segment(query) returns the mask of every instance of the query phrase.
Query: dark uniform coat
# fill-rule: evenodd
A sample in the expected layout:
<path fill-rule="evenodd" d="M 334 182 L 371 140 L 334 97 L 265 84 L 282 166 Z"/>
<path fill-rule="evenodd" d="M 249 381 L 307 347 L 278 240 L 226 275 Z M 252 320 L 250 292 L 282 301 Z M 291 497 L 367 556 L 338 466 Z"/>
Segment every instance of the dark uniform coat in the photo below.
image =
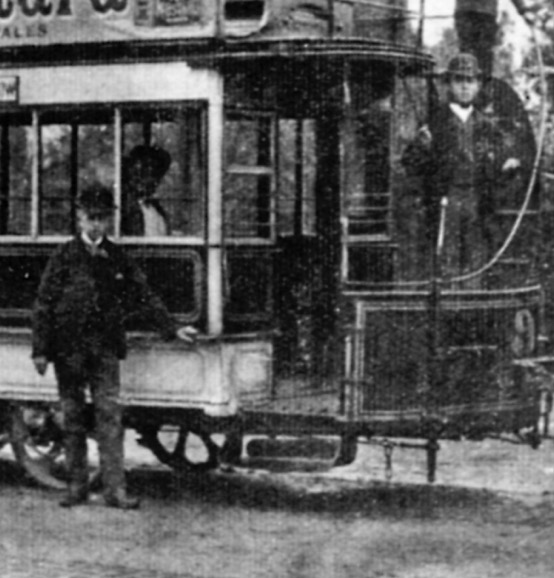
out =
<path fill-rule="evenodd" d="M 52 256 L 43 275 L 34 309 L 33 322 L 33 357 L 44 356 L 51 361 L 82 351 L 111 351 L 121 360 L 126 356 L 125 322 L 131 315 L 144 314 L 169 338 L 173 336 L 175 330 L 173 322 L 161 300 L 151 291 L 142 272 L 124 253 L 120 247 L 104 238 L 100 246 L 100 255 L 93 257 L 84 241 L 79 236 L 59 248 Z"/>
<path fill-rule="evenodd" d="M 486 263 L 487 246 L 493 235 L 496 187 L 501 178 L 502 165 L 509 156 L 500 130 L 481 112 L 475 107 L 467 120 L 463 123 L 446 103 L 436 111 L 428 125 L 433 139 L 429 149 L 416 142 L 408 147 L 403 157 L 403 163 L 408 171 L 422 176 L 424 181 L 424 194 L 423 203 L 426 209 L 428 234 L 431 242 L 435 243 L 439 227 L 440 199 L 447 196 L 448 204 L 446 219 L 443 273 L 450 277 L 473 271 Z"/>

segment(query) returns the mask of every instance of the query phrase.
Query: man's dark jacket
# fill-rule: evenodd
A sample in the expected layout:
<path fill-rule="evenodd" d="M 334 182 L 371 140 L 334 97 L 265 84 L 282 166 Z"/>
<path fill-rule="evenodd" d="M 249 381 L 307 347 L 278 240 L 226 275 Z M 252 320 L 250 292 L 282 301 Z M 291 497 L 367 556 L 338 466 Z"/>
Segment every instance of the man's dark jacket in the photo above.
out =
<path fill-rule="evenodd" d="M 51 361 L 76 353 L 94 350 L 112 352 L 122 360 L 126 354 L 125 323 L 130 316 L 140 315 L 149 318 L 167 340 L 175 337 L 175 325 L 163 303 L 150 289 L 144 275 L 135 263 L 125 255 L 120 247 L 104 238 L 100 246 L 100 255 L 93 256 L 82 239 L 77 237 L 58 248 L 51 257 L 42 278 L 33 312 L 33 357 L 44 356 Z"/>
<path fill-rule="evenodd" d="M 415 141 L 407 147 L 402 159 L 403 164 L 409 173 L 424 177 L 424 192 L 423 203 L 427 210 L 429 231 L 436 233 L 438 227 L 439 205 L 441 197 L 448 195 L 449 186 L 453 183 L 455 174 L 462 163 L 472 167 L 469 182 L 475 189 L 479 197 L 479 217 L 485 220 L 494 215 L 495 203 L 494 194 L 502 179 L 502 165 L 508 156 L 502 133 L 492 120 L 476 108 L 472 111 L 472 120 L 473 130 L 470 154 L 471 161 L 464 161 L 460 154 L 464 155 L 464 151 L 460 151 L 457 145 L 458 139 L 459 123 L 448 104 L 444 104 L 435 111 L 429 122 L 429 129 L 433 137 L 431 146 L 428 150 Z"/>

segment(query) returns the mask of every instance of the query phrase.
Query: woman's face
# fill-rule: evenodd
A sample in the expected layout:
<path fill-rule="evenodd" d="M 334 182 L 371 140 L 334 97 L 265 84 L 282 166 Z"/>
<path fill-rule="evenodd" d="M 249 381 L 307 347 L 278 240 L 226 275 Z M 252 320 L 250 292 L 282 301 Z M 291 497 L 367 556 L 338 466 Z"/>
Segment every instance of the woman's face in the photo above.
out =
<path fill-rule="evenodd" d="M 132 162 L 128 168 L 126 176 L 128 181 L 126 184 L 133 192 L 137 198 L 148 198 L 154 194 L 159 183 L 159 178 L 156 173 L 156 169 L 152 162 L 143 160 Z"/>

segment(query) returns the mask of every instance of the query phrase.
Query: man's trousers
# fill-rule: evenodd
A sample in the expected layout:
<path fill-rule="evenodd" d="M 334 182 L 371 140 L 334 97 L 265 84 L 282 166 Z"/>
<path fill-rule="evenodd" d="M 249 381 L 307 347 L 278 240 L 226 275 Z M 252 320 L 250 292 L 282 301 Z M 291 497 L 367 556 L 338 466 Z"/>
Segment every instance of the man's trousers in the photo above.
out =
<path fill-rule="evenodd" d="M 87 435 L 86 389 L 88 385 L 94 409 L 95 429 L 98 446 L 104 494 L 107 497 L 116 497 L 125 492 L 125 479 L 123 457 L 123 441 L 122 410 L 119 400 L 120 381 L 119 368 L 119 360 L 113 353 L 104 351 L 100 353 L 76 353 L 56 360 L 55 367 L 64 422 L 66 459 L 69 478 L 69 493 L 76 495 L 82 495 L 88 493 Z"/>

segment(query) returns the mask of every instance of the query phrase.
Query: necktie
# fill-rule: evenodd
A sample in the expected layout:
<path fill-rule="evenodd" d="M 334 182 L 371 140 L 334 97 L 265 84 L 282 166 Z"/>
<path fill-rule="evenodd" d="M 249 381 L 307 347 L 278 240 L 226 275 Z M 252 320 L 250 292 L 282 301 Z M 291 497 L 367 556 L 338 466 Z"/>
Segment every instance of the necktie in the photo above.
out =
<path fill-rule="evenodd" d="M 92 256 L 94 257 L 98 257 L 107 258 L 108 254 L 106 250 L 100 246 L 102 245 L 100 244 L 93 244 L 87 243 L 86 245 L 87 249 Z"/>

